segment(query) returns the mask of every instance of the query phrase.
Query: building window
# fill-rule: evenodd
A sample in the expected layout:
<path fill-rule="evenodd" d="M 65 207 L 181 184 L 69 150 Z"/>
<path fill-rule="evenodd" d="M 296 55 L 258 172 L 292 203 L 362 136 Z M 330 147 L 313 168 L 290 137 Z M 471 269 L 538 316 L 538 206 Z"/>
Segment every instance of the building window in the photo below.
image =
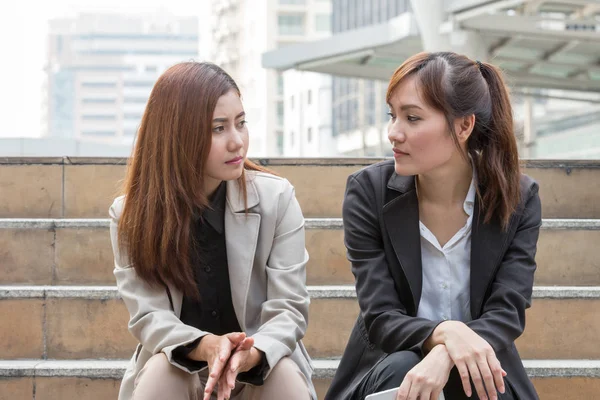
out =
<path fill-rule="evenodd" d="M 291 131 L 290 134 L 290 147 L 294 147 L 294 141 L 295 137 L 294 137 L 295 135 L 293 131 Z"/>
<path fill-rule="evenodd" d="M 283 143 L 284 139 L 284 135 L 283 131 L 276 131 L 277 147 L 278 153 L 279 155 L 283 155 L 284 148 Z"/>
<path fill-rule="evenodd" d="M 284 105 L 283 101 L 278 101 L 277 104 L 277 122 L 279 126 L 283 126 L 284 122 Z"/>
<path fill-rule="evenodd" d="M 290 104 L 291 110 L 294 110 L 294 96 L 291 96 L 291 99 Z"/>
<path fill-rule="evenodd" d="M 117 85 L 116 82 L 84 82 L 80 85 L 85 88 L 116 88 Z"/>
<path fill-rule="evenodd" d="M 146 87 L 150 88 L 153 87 L 155 82 L 151 81 L 125 81 L 124 83 L 124 87 Z"/>
<path fill-rule="evenodd" d="M 312 141 L 312 129 L 310 126 L 307 130 L 307 137 L 308 143 L 311 143 Z"/>
<path fill-rule="evenodd" d="M 110 136 L 116 136 L 116 132 L 107 130 L 88 130 L 80 132 L 85 136 L 105 136 L 103 137 Z"/>
<path fill-rule="evenodd" d="M 283 74 L 279 73 L 277 76 L 277 93 L 279 96 L 283 96 L 284 94 L 284 81 Z"/>
<path fill-rule="evenodd" d="M 316 21 L 315 27 L 316 31 L 321 32 L 330 32 L 331 30 L 331 16 L 328 14 L 317 14 L 315 18 L 315 23 Z"/>
<path fill-rule="evenodd" d="M 278 15 L 278 22 L 279 34 L 284 35 L 304 35 L 305 31 L 304 26 L 304 14 L 288 14 L 284 15 Z"/>
<path fill-rule="evenodd" d="M 116 99 L 114 98 L 83 98 L 82 100 L 82 104 L 112 104 L 116 103 Z"/>
<path fill-rule="evenodd" d="M 310 89 L 307 94 L 307 104 L 310 105 L 312 104 L 312 92 Z"/>
<path fill-rule="evenodd" d="M 116 120 L 116 116 L 114 115 L 103 115 L 99 114 L 97 115 L 82 115 L 82 120 L 93 121 L 103 121 Z"/>

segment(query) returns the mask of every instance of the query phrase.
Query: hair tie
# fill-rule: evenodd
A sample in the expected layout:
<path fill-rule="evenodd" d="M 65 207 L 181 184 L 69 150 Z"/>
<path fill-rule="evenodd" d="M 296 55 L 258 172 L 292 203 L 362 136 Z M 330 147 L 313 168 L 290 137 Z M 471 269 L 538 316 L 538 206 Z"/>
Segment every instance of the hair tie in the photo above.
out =
<path fill-rule="evenodd" d="M 483 67 L 481 62 L 478 60 L 476 60 L 476 63 L 480 71 L 482 71 Z"/>

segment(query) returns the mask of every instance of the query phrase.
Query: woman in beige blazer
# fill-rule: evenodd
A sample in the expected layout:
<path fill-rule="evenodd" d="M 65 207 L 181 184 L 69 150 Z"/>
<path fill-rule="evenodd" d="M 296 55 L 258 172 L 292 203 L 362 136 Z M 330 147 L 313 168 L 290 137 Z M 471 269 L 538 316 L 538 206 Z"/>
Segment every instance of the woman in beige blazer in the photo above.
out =
<path fill-rule="evenodd" d="M 129 330 L 139 343 L 124 376 L 119 395 L 119 400 L 138 399 L 317 399 L 311 381 L 312 365 L 301 340 L 306 332 L 309 298 L 305 283 L 305 267 L 308 257 L 305 247 L 304 218 L 289 182 L 270 173 L 247 160 L 248 132 L 238 87 L 229 75 L 214 64 L 190 62 L 172 66 L 157 81 L 150 96 L 141 124 L 125 184 L 124 196 L 117 198 L 110 209 L 112 242 L 115 259 L 115 274 L 119 291 L 130 314 Z"/>

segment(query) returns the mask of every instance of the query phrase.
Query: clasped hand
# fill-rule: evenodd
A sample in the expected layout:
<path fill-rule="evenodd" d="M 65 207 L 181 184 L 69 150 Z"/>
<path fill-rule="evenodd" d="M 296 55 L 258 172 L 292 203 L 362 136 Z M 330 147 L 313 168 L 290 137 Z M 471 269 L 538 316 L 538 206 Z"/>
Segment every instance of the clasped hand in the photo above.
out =
<path fill-rule="evenodd" d="M 481 337 L 464 323 L 457 321 L 447 321 L 438 325 L 424 347 L 432 349 L 421 362 L 408 372 L 397 393 L 396 400 L 437 400 L 448 380 L 451 369 L 455 366 L 459 372 L 465 394 L 470 398 L 472 394 L 471 379 L 475 387 L 480 400 L 489 400 L 497 400 L 497 391 L 505 393 L 504 377 L 506 373 L 502 368 L 492 347 Z"/>
<path fill-rule="evenodd" d="M 505 393 L 504 377 L 506 373 L 502 368 L 493 349 L 488 342 L 462 322 L 458 321 L 445 321 L 436 328 L 441 330 L 442 340 L 449 354 L 460 375 L 464 391 L 467 396 L 471 398 L 472 390 L 470 380 L 472 380 L 480 400 L 487 400 L 489 395 L 489 399 L 498 400 L 497 392 Z"/>
<path fill-rule="evenodd" d="M 199 344 L 194 351 L 190 354 L 190 358 L 200 361 L 206 361 L 208 365 L 209 374 L 205 388 L 203 400 L 209 400 L 212 392 L 217 386 L 218 400 L 228 400 L 235 385 L 236 378 L 239 373 L 248 371 L 260 363 L 262 355 L 260 351 L 253 347 L 254 343 L 254 339 L 242 332 L 240 333 L 230 333 L 222 336 L 212 335 L 207 335 L 202 338 Z"/>

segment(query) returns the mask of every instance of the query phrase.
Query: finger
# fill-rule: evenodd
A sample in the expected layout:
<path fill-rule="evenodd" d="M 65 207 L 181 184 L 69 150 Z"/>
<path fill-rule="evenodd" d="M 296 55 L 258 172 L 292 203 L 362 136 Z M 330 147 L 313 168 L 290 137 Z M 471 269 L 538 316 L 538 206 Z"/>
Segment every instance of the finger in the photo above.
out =
<path fill-rule="evenodd" d="M 203 400 L 210 400 L 211 395 L 217 383 L 217 379 L 216 378 L 209 375 L 207 382 L 205 387 Z"/>
<path fill-rule="evenodd" d="M 400 386 L 396 396 L 396 400 L 407 400 L 410 390 L 411 386 L 411 382 L 410 378 L 405 378 Z"/>
<path fill-rule="evenodd" d="M 221 378 L 218 383 L 217 400 L 224 400 L 225 398 L 224 389 L 224 385 Z"/>
<path fill-rule="evenodd" d="M 420 393 L 416 393 L 416 395 L 414 398 L 414 400 L 418 400 L 420 399 L 424 400 L 426 399 L 430 399 L 431 395 L 431 391 L 425 387 L 421 389 Z"/>
<path fill-rule="evenodd" d="M 441 394 L 442 390 L 435 390 L 433 391 L 432 391 L 430 396 L 429 399 L 430 400 L 439 400 L 439 398 Z M 426 397 L 425 399 L 427 399 Z"/>
<path fill-rule="evenodd" d="M 504 377 L 507 376 L 507 372 L 506 371 L 502 369 L 502 374 Z"/>
<path fill-rule="evenodd" d="M 455 364 L 460 376 L 464 391 L 467 397 L 471 397 L 472 393 L 472 388 L 470 380 L 470 376 L 468 368 L 464 362 L 458 362 Z"/>
<path fill-rule="evenodd" d="M 205 387 L 205 391 L 204 400 L 209 400 L 211 394 L 215 388 L 220 377 L 225 363 L 226 362 L 221 360 L 221 357 L 217 357 L 213 362 L 212 368 L 209 368 L 210 373 Z"/>
<path fill-rule="evenodd" d="M 494 380 L 494 376 L 491 369 L 487 358 L 484 357 L 478 360 L 478 365 L 483 382 L 489 398 L 492 400 L 497 400 L 497 392 Z"/>
<path fill-rule="evenodd" d="M 231 356 L 231 353 L 233 349 L 232 343 L 227 341 L 222 341 L 224 342 L 219 343 L 218 354 L 218 360 L 224 365 L 228 360 Z"/>
<path fill-rule="evenodd" d="M 229 341 L 235 345 L 239 344 L 242 341 L 246 338 L 246 334 L 243 332 L 233 332 L 235 333 L 230 333 L 224 336 L 229 340 Z"/>
<path fill-rule="evenodd" d="M 487 400 L 488 398 L 484 387 L 482 378 L 478 367 L 475 361 L 473 359 L 468 365 L 469 372 L 475 388 L 480 400 Z"/>
<path fill-rule="evenodd" d="M 230 359 L 230 364 L 229 362 L 227 371 L 230 372 L 236 372 L 240 370 L 241 358 L 243 357 L 239 354 L 246 354 L 246 352 L 244 353 L 238 353 Z"/>
<path fill-rule="evenodd" d="M 489 355 L 488 358 L 488 364 L 490 367 L 493 377 L 495 385 L 499 392 L 503 394 L 505 393 L 505 388 L 503 376 L 506 376 L 502 373 L 506 372 L 501 368 L 501 365 L 495 355 Z"/>
<path fill-rule="evenodd" d="M 224 373 L 223 382 L 219 385 L 222 386 L 223 398 L 225 400 L 229 400 L 229 399 L 231 396 L 231 389 L 228 383 L 227 384 L 227 379 Z"/>
<path fill-rule="evenodd" d="M 230 390 L 233 390 L 235 386 L 235 382 L 237 375 L 237 370 L 233 371 L 230 368 L 227 372 L 226 376 L 226 380 Z"/>
<path fill-rule="evenodd" d="M 411 385 L 408 396 L 407 395 L 407 400 L 418 400 L 420 395 L 424 388 L 421 379 L 417 377 L 418 378 L 415 378 L 411 379 Z"/>
<path fill-rule="evenodd" d="M 254 345 L 254 339 L 250 337 L 247 337 L 238 345 L 237 350 L 250 350 Z"/>

